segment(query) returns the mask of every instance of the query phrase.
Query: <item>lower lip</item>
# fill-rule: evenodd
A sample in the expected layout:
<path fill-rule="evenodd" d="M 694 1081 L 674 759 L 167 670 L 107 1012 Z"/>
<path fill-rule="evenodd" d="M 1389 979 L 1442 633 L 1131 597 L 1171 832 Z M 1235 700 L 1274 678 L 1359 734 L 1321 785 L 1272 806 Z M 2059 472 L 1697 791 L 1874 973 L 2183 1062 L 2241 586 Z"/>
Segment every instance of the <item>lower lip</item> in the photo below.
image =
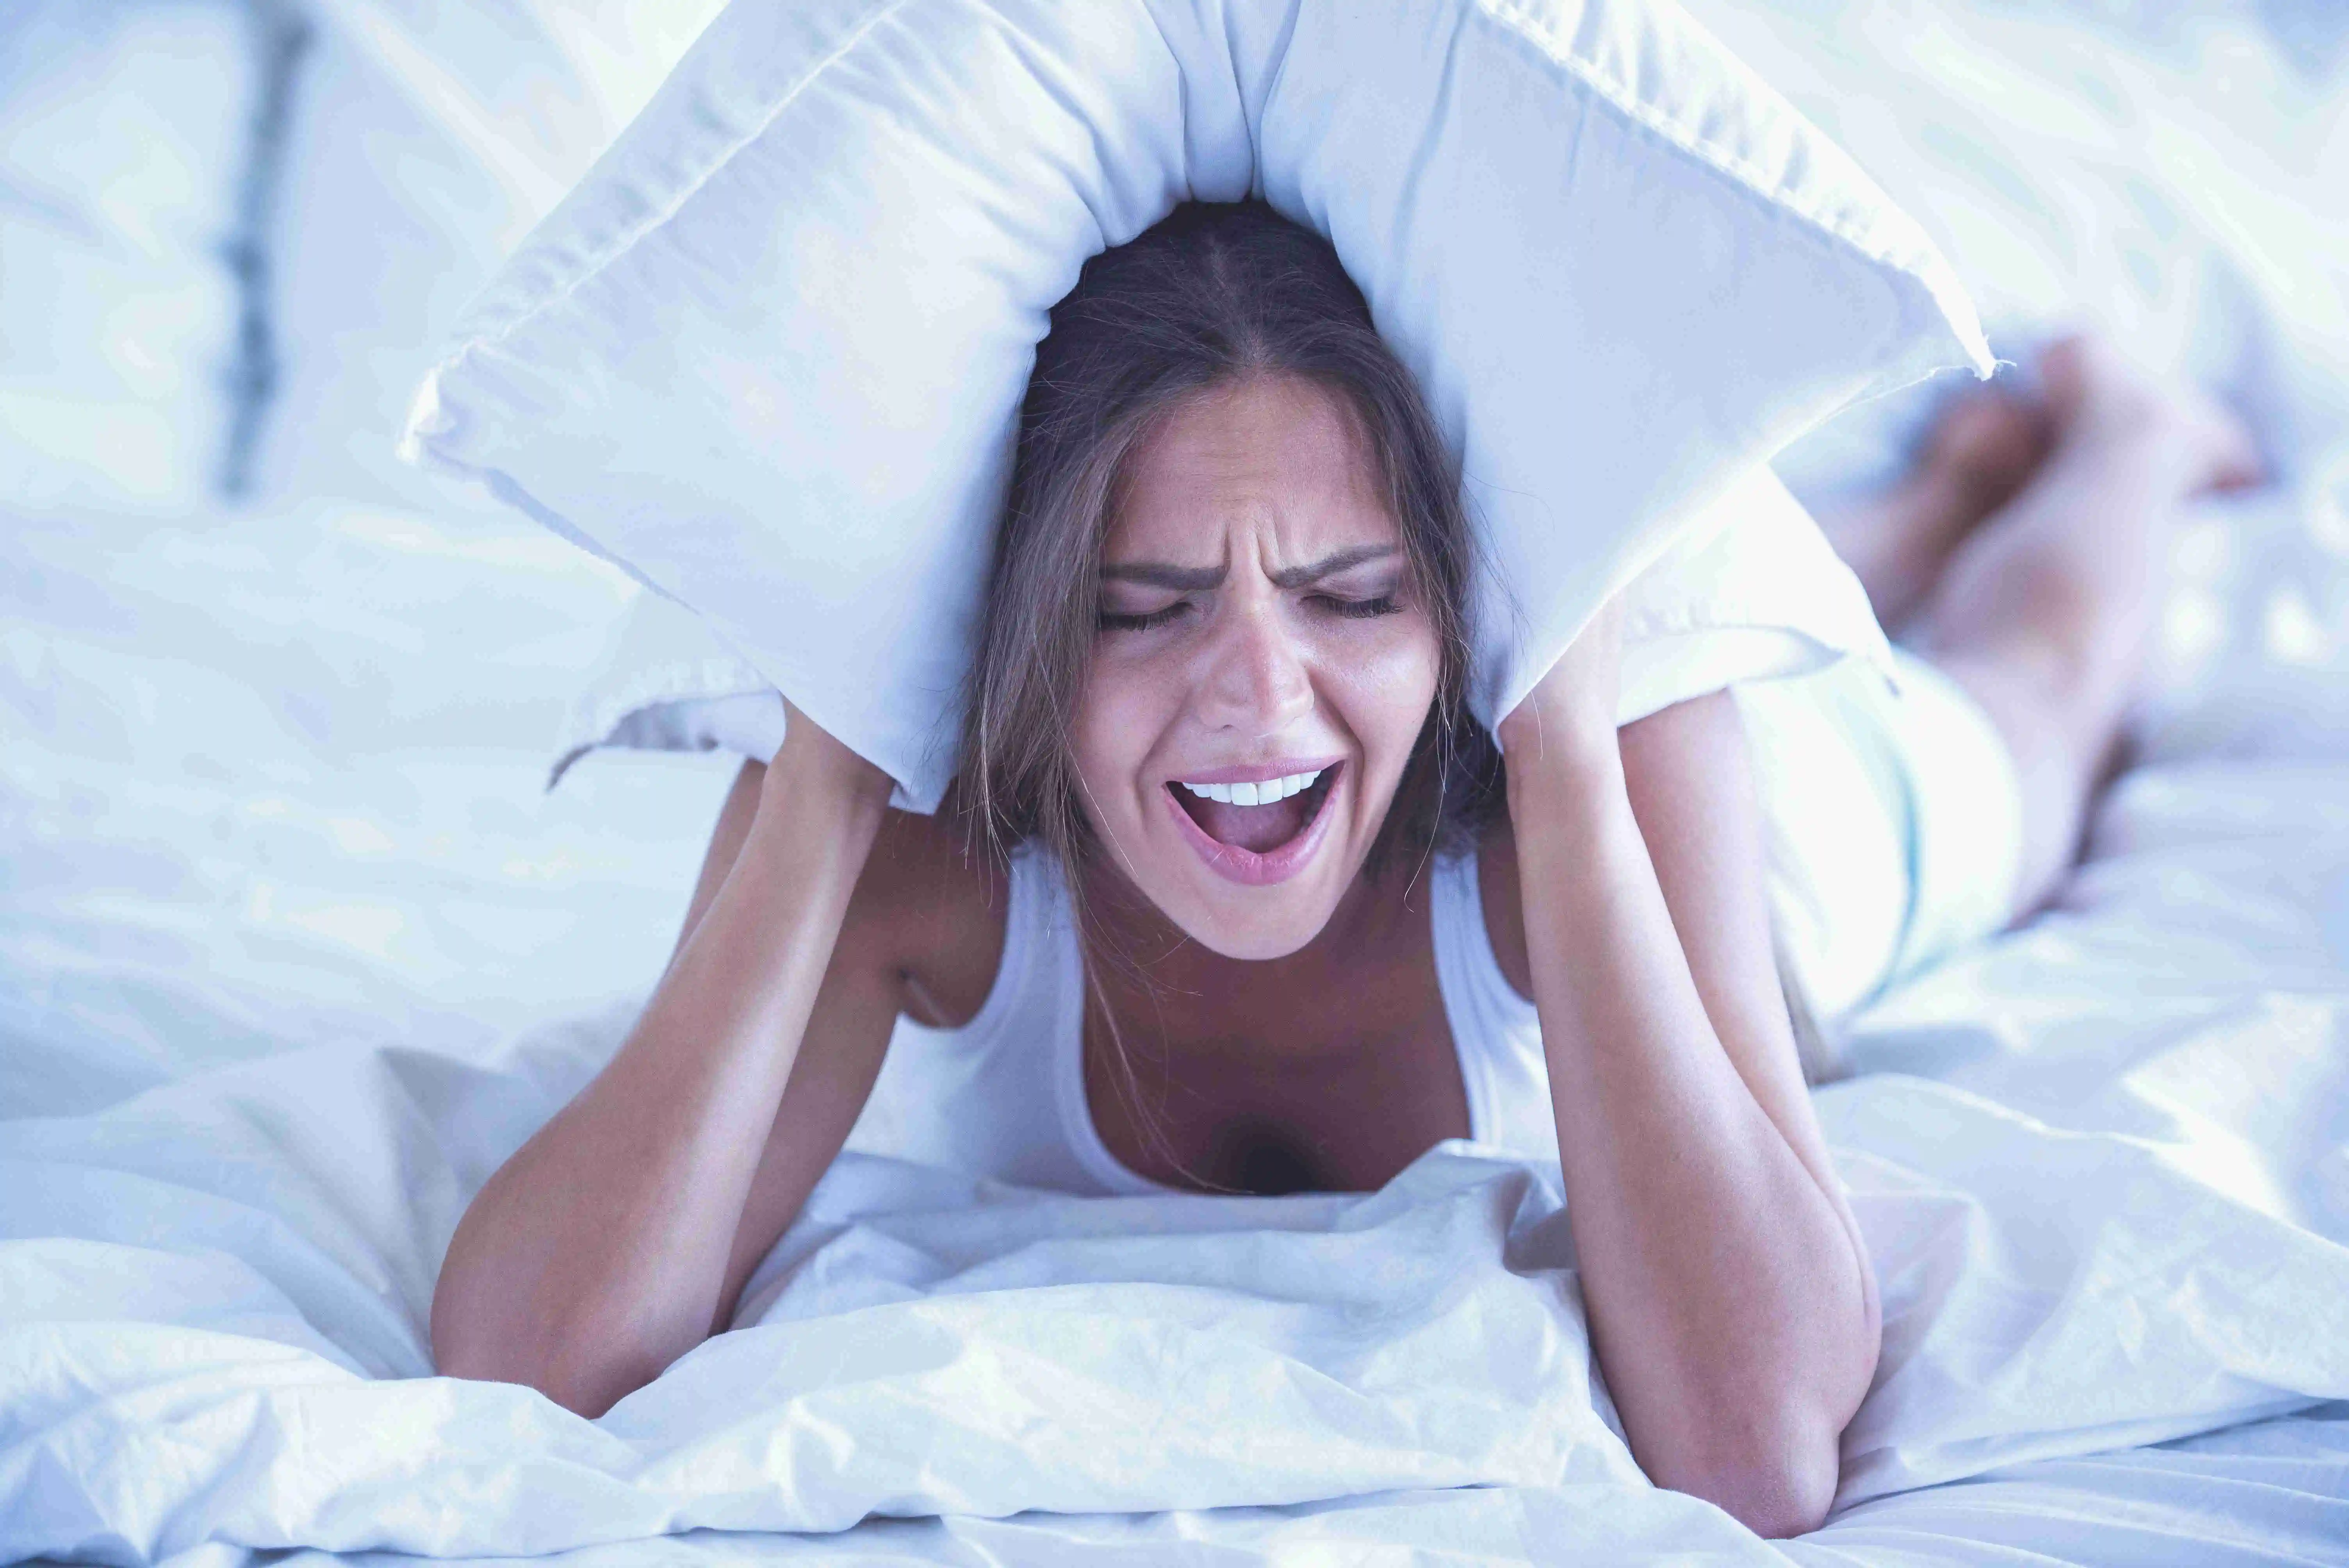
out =
<path fill-rule="evenodd" d="M 1231 882 L 1250 887 L 1280 883 L 1297 875 L 1313 857 L 1329 830 L 1336 794 L 1343 777 L 1332 779 L 1309 823 L 1296 837 L 1271 851 L 1260 853 L 1216 841 L 1205 831 L 1174 796 L 1174 785 L 1161 786 L 1166 809 L 1174 815 L 1178 830 L 1212 870 Z"/>

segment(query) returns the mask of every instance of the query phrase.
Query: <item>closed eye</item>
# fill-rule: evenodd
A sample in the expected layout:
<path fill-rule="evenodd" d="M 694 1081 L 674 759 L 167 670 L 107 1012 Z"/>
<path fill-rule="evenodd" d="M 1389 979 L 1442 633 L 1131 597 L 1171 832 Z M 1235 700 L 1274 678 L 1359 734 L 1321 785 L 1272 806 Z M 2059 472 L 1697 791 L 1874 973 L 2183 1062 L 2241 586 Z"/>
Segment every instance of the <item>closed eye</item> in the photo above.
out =
<path fill-rule="evenodd" d="M 1314 601 L 1334 614 L 1346 619 L 1366 619 L 1397 613 L 1402 608 L 1394 594 L 1389 593 L 1364 599 L 1350 599 L 1330 594 L 1314 595 Z"/>
<path fill-rule="evenodd" d="M 1098 622 L 1100 628 L 1106 631 L 1143 631 L 1168 624 L 1189 607 L 1189 601 L 1178 600 L 1161 609 L 1147 613 L 1121 613 L 1104 610 L 1100 613 Z"/>

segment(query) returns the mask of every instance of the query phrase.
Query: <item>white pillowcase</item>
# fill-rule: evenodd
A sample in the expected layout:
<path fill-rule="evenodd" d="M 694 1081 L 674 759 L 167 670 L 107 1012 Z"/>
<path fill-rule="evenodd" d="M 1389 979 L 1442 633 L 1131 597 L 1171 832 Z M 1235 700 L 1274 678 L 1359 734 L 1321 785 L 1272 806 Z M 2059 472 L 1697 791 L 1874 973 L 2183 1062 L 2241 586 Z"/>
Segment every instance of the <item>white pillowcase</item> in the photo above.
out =
<path fill-rule="evenodd" d="M 1132 238 L 1183 199 L 1257 195 L 1329 235 L 1460 452 L 1492 554 L 1474 700 L 1488 721 L 1515 706 L 1606 594 L 1630 579 L 1744 473 L 1841 404 L 1953 365 L 1990 363 L 1970 308 L 1930 242 L 1842 154 L 1668 5 L 1644 0 L 736 0 L 595 171 L 507 267 L 419 400 L 409 450 L 420 460 L 481 480 L 504 499 L 697 611 L 762 677 L 898 781 L 900 804 L 931 810 L 947 782 L 1019 398 L 1049 311 L 1091 253 Z"/>
<path fill-rule="evenodd" d="M 1847 656 L 1867 659 L 1889 676 L 1891 653 L 1859 581 L 1829 544 L 1811 516 L 1769 468 L 1763 466 L 1744 475 L 1626 588 L 1619 723 L 1628 724 L 1680 702 L 1736 685 L 1808 674 Z"/>
<path fill-rule="evenodd" d="M 723 646 L 701 619 L 658 593 L 645 593 L 629 608 L 605 656 L 571 704 L 548 779 L 552 789 L 578 759 L 595 748 L 681 751 L 721 750 L 763 763 L 771 760 L 784 737 L 785 717 L 781 696 L 752 665 Z"/>

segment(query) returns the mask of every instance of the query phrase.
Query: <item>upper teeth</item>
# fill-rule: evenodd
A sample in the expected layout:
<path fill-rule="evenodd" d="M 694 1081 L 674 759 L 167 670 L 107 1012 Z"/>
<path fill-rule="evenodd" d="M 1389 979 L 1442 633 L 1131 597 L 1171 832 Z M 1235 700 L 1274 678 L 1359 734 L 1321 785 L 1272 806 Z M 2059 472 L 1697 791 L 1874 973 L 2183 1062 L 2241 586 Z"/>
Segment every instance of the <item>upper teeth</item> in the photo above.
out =
<path fill-rule="evenodd" d="M 1271 804 L 1299 793 L 1315 783 L 1323 769 L 1266 780 L 1233 783 L 1195 783 L 1183 780 L 1182 787 L 1201 797 L 1219 802 L 1248 806 Z"/>

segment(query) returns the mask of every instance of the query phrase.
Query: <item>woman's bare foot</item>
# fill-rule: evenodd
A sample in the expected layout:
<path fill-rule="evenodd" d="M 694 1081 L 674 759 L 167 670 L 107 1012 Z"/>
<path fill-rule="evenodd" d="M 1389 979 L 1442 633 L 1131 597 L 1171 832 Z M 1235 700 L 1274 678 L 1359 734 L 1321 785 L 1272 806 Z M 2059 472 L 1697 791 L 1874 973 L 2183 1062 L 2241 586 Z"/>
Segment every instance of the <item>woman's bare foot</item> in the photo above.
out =
<path fill-rule="evenodd" d="M 2237 419 L 2196 388 L 2168 384 L 2136 365 L 2102 339 L 2074 335 L 2048 345 L 2037 361 L 2050 436 L 2047 450 L 2000 508 L 1963 536 L 1945 558 L 1917 607 L 1922 640 L 1929 647 L 1976 643 L 1994 626 L 2010 643 L 2030 643 L 2062 667 L 2064 680 L 2092 666 L 2101 686 L 2135 669 L 2159 605 L 2172 528 L 2179 505 L 2196 496 L 2255 484 L 2261 473 L 2254 444 Z M 2026 610 L 2012 602 L 2023 583 L 2034 590 Z"/>
<path fill-rule="evenodd" d="M 2173 500 L 2246 489 L 2260 482 L 2265 472 L 2254 442 L 2238 419 L 2196 387 L 2165 383 L 2128 360 L 2104 339 L 2075 335 L 2050 343 L 2039 356 L 2038 367 L 2057 445 L 2068 451 L 2147 443 L 2161 446 L 2169 460 L 2163 469 L 2178 490 Z"/>
<path fill-rule="evenodd" d="M 1974 528 L 2007 503 L 2044 459 L 2054 441 L 2055 424 L 2046 405 L 2000 384 L 1965 390 L 1944 405 L 1921 444 L 1910 471 L 1891 490 L 1821 516 L 1820 524 L 1838 553 L 1858 576 L 1881 624 L 1896 634 L 1909 621 L 1940 576 L 1951 553 Z"/>
<path fill-rule="evenodd" d="M 2108 775 L 2165 593 L 2172 530 L 2181 504 L 2196 495 L 2256 484 L 2262 473 L 2254 445 L 2240 423 L 2200 392 L 2165 385 L 2095 338 L 2070 337 L 2048 346 L 2038 362 L 2053 437 L 2048 451 L 2006 503 L 1962 537 L 1918 604 L 1912 645 L 1973 694 L 2010 745 L 2023 783 L 2025 840 L 2018 910 L 2035 908 L 2074 862 L 2092 800 Z"/>

